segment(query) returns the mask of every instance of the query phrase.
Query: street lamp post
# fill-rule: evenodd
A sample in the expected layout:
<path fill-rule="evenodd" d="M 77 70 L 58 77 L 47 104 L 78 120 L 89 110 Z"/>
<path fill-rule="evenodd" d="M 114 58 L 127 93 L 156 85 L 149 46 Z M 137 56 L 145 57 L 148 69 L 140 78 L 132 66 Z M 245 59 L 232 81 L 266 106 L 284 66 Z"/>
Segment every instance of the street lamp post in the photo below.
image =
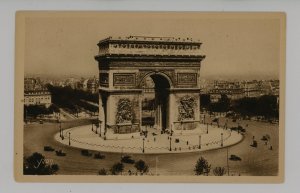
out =
<path fill-rule="evenodd" d="M 169 140 L 170 138 L 170 147 L 169 151 L 172 151 L 171 144 L 172 138 L 170 136 Z"/>
<path fill-rule="evenodd" d="M 143 147 L 142 151 L 144 154 L 145 150 L 144 144 L 145 138 L 143 138 L 143 139 Z"/>
<path fill-rule="evenodd" d="M 99 120 L 99 137 L 101 137 L 101 125 L 102 121 Z"/>
<path fill-rule="evenodd" d="M 69 131 L 69 147 L 71 144 L 70 137 L 71 133 Z"/>
<path fill-rule="evenodd" d="M 61 122 L 59 126 L 60 138 L 62 138 L 62 133 L 61 126 Z"/>
<path fill-rule="evenodd" d="M 208 135 L 208 122 L 207 124 L 207 128 L 206 132 Z"/>
<path fill-rule="evenodd" d="M 223 133 L 221 133 L 221 147 L 223 147 Z"/>
<path fill-rule="evenodd" d="M 62 123 L 60 122 L 61 136 L 62 140 L 64 140 L 63 130 Z"/>
<path fill-rule="evenodd" d="M 201 135 L 199 135 L 199 144 L 198 148 L 201 149 Z"/>
<path fill-rule="evenodd" d="M 92 132 L 93 130 L 93 122 L 92 124 Z"/>

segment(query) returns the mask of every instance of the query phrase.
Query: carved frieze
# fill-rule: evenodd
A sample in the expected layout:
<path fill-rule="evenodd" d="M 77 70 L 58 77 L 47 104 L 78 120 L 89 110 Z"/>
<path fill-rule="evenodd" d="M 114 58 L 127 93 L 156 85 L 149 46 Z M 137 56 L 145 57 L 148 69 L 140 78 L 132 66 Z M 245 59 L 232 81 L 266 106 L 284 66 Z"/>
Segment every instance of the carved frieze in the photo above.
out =
<path fill-rule="evenodd" d="M 170 68 L 174 69 L 179 67 L 183 67 L 187 69 L 188 69 L 191 67 L 194 69 L 198 68 L 200 69 L 199 61 L 158 61 L 161 59 L 157 58 L 157 61 L 120 61 L 122 60 L 114 61 L 110 61 L 109 64 L 110 67 L 122 68 L 129 67 L 134 67 L 138 68 L 143 67 L 143 68 L 147 67 L 148 68 L 153 68 L 151 69 L 141 69 L 141 71 L 147 71 L 147 72 L 151 71 L 155 71 L 156 69 L 160 71 L 164 71 L 167 68 L 171 69 Z"/>
<path fill-rule="evenodd" d="M 195 113 L 196 101 L 194 97 L 189 96 L 185 96 L 180 99 L 178 109 L 179 114 L 178 115 L 178 121 L 190 120 L 194 120 L 195 118 Z"/>
<path fill-rule="evenodd" d="M 177 76 L 177 84 L 180 85 L 197 85 L 197 73 L 178 73 Z"/>
<path fill-rule="evenodd" d="M 133 106 L 132 102 L 128 99 L 127 98 L 123 98 L 119 100 L 117 108 L 116 121 L 117 124 L 131 123 L 133 121 L 134 117 Z"/>
<path fill-rule="evenodd" d="M 174 45 L 166 44 L 158 42 L 156 43 L 151 43 L 153 44 L 145 43 L 136 43 L 138 44 L 132 43 L 112 43 L 113 48 L 123 48 L 130 49 L 135 48 L 142 49 L 140 48 L 157 49 L 162 49 L 167 50 L 165 49 L 170 49 L 181 50 L 179 49 L 187 50 L 200 49 L 200 45 L 188 45 L 184 44 L 180 45 Z"/>
<path fill-rule="evenodd" d="M 135 73 L 114 73 L 113 76 L 113 85 L 116 86 L 134 86 L 136 81 Z"/>

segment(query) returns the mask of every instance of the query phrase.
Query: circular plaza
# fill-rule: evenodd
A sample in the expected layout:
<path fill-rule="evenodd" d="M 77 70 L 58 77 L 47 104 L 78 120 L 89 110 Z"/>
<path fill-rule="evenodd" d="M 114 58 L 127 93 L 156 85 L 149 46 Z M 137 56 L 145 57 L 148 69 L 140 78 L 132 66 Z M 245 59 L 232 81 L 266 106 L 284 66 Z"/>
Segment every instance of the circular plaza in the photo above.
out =
<path fill-rule="evenodd" d="M 95 126 L 88 125 L 75 127 L 58 132 L 54 137 L 59 142 L 72 147 L 84 149 L 104 152 L 127 153 L 161 154 L 168 153 L 180 153 L 204 151 L 226 147 L 236 144 L 243 139 L 243 135 L 237 132 L 222 128 L 215 125 L 206 125 L 202 124 L 195 129 L 191 130 L 177 130 L 173 131 L 171 136 L 169 133 L 162 133 L 158 130 L 151 128 L 142 128 L 147 131 L 147 135 L 142 134 L 139 132 L 123 134 L 115 134 L 112 130 L 108 130 L 105 137 L 103 131 L 100 132 Z"/>

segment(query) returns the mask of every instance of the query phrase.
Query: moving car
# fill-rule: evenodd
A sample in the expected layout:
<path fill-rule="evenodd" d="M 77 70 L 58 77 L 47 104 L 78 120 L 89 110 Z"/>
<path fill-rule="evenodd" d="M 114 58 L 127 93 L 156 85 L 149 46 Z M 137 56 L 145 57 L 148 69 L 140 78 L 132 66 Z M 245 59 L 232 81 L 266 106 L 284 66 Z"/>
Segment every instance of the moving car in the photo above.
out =
<path fill-rule="evenodd" d="M 243 160 L 239 157 L 233 154 L 232 154 L 229 159 L 229 160 L 236 161 L 240 161 Z"/>

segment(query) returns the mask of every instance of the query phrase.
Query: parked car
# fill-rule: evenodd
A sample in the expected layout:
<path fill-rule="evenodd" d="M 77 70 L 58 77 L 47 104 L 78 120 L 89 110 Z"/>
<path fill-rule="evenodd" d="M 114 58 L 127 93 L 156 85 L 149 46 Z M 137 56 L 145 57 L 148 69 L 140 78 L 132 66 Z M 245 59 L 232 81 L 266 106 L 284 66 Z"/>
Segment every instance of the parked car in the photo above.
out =
<path fill-rule="evenodd" d="M 55 149 L 50 146 L 44 146 L 44 151 L 55 151 L 53 150 Z"/>
<path fill-rule="evenodd" d="M 61 150 L 57 150 L 59 151 L 56 151 L 56 155 L 59 156 L 66 156 L 66 153 Z"/>
<path fill-rule="evenodd" d="M 121 162 L 131 164 L 135 163 L 135 160 L 132 159 L 131 156 L 127 155 L 123 156 L 122 155 Z"/>
<path fill-rule="evenodd" d="M 214 122 L 218 122 L 219 120 L 219 118 L 215 118 L 211 121 Z"/>
<path fill-rule="evenodd" d="M 230 130 L 233 131 L 237 131 L 243 133 L 247 132 L 245 131 L 247 130 L 240 126 L 236 127 L 231 127 Z"/>
<path fill-rule="evenodd" d="M 238 129 L 241 131 L 239 132 L 245 133 L 246 131 L 246 129 L 242 128 Z"/>
<path fill-rule="evenodd" d="M 91 154 L 88 150 L 81 150 L 81 155 L 85 156 L 89 156 L 87 157 L 92 156 L 92 152 Z"/>
<path fill-rule="evenodd" d="M 229 159 L 233 161 L 241 161 L 241 158 L 233 154 L 232 154 Z"/>
<path fill-rule="evenodd" d="M 97 159 L 104 159 L 105 157 L 105 155 L 104 155 L 99 152 L 99 153 L 94 154 L 94 158 Z"/>
<path fill-rule="evenodd" d="M 253 147 L 257 147 L 258 145 L 256 140 L 253 140 L 253 143 L 250 145 Z"/>
<path fill-rule="evenodd" d="M 270 135 L 266 134 L 267 135 L 262 135 L 264 136 L 260 139 L 264 141 L 269 141 L 270 139 Z"/>

